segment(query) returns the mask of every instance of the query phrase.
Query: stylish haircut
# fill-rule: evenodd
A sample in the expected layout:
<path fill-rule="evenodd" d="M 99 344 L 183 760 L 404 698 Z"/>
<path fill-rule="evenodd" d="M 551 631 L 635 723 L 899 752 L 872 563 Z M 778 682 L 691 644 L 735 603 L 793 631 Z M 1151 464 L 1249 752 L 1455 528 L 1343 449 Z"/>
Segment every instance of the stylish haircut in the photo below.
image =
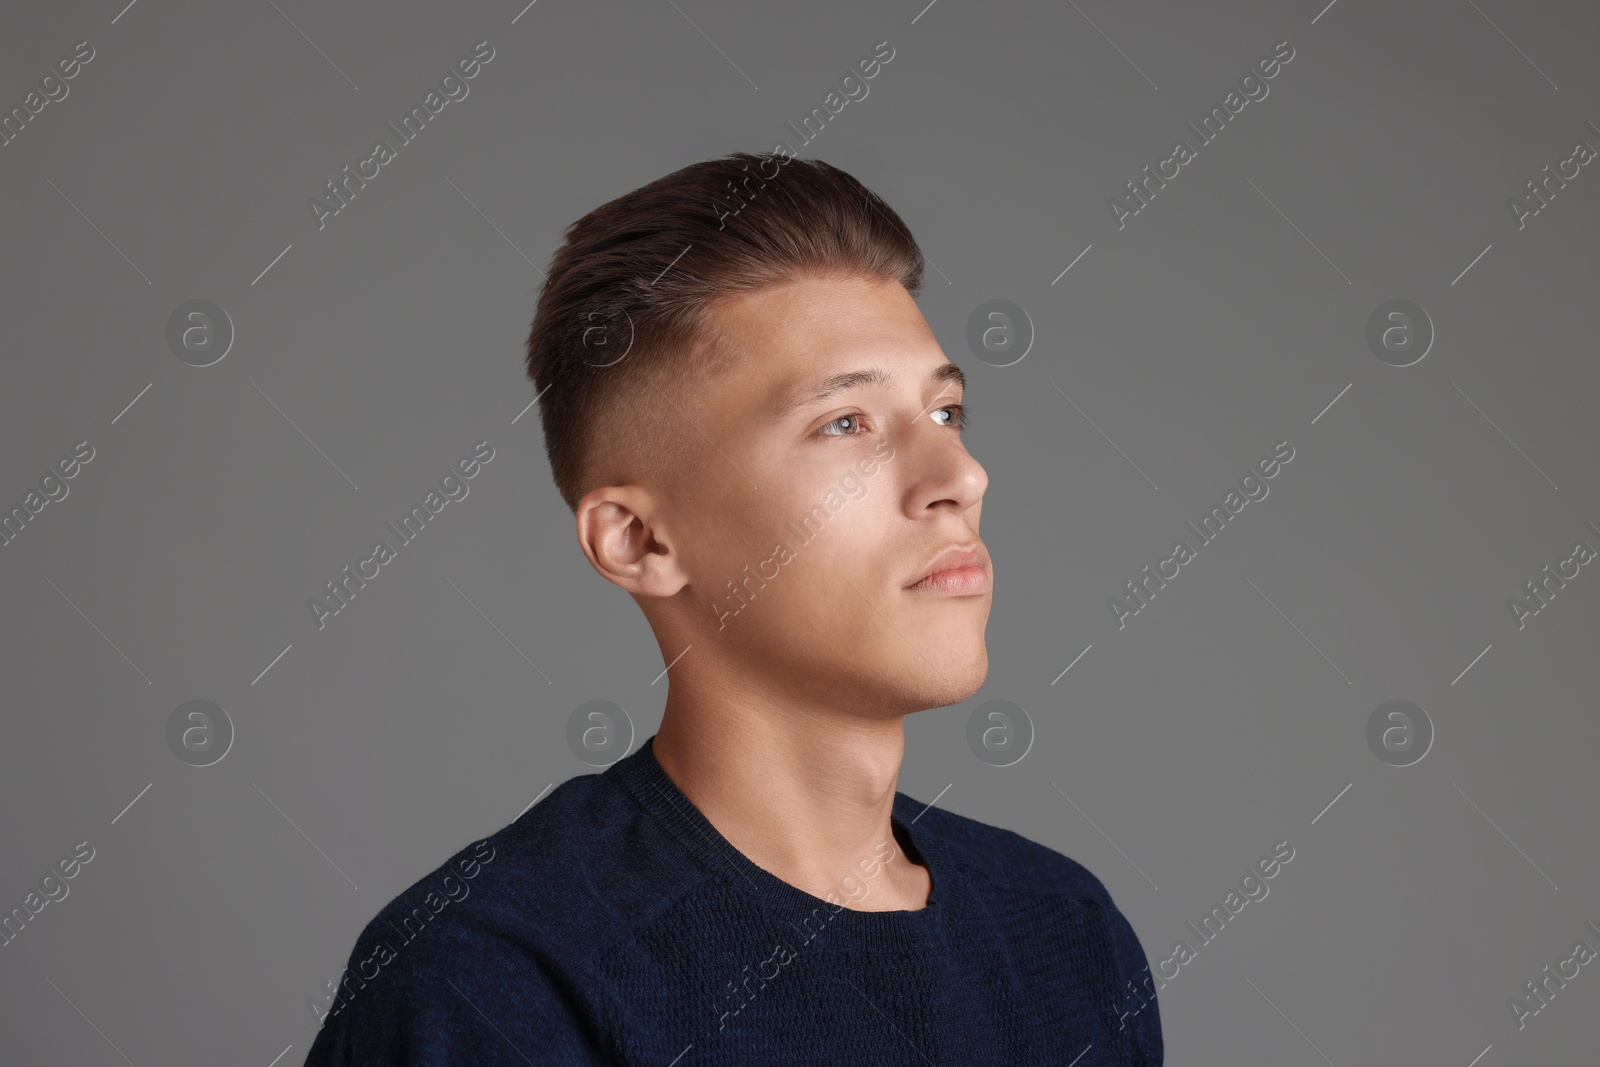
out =
<path fill-rule="evenodd" d="M 922 285 L 922 253 L 901 219 L 884 201 L 849 174 L 820 160 L 800 160 L 780 147 L 773 153 L 736 153 L 684 167 L 604 204 L 570 225 L 551 262 L 527 339 L 526 370 L 537 392 L 547 454 L 557 489 L 573 511 L 586 492 L 624 473 L 682 471 L 687 451 L 676 438 L 699 433 L 683 411 L 683 399 L 737 362 L 739 355 L 707 314 L 717 299 L 812 275 L 898 282 L 914 297 Z"/>

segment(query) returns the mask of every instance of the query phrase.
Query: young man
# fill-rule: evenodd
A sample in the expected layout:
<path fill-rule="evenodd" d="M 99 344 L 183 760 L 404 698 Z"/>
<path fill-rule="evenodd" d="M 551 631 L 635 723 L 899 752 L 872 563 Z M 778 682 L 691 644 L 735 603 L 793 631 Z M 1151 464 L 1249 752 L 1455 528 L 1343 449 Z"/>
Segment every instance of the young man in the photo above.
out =
<path fill-rule="evenodd" d="M 605 204 L 571 226 L 550 267 L 528 341 L 527 366 L 540 400 L 547 454 L 588 563 L 635 599 L 654 631 L 671 683 L 659 732 L 604 772 L 570 778 L 519 818 L 401 893 L 363 931 L 306 1064 L 713 1065 L 1161 1065 L 1159 1011 L 1141 944 L 1097 877 L 1052 849 L 896 792 L 906 714 L 963 702 L 984 682 L 993 569 L 978 532 L 987 474 L 962 443 L 964 381 L 916 307 L 923 257 L 896 213 L 846 172 L 783 152 L 696 163 Z"/>

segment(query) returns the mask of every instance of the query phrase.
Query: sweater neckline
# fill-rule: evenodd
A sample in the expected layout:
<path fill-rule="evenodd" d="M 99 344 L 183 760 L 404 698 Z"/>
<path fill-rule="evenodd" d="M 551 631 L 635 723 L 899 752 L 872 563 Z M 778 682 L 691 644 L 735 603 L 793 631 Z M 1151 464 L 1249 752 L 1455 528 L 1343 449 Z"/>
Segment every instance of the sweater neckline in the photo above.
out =
<path fill-rule="evenodd" d="M 960 868 L 939 837 L 917 820 L 930 807 L 896 791 L 890 822 L 903 858 L 912 858 L 927 869 L 932 886 L 926 904 L 917 910 L 861 911 L 835 905 L 789 883 L 756 864 L 729 842 L 670 778 L 654 756 L 652 734 L 636 752 L 617 761 L 604 773 L 618 782 L 700 862 L 717 873 L 729 885 L 757 902 L 775 917 L 799 929 L 802 922 L 811 918 L 810 930 L 836 931 L 843 940 L 862 948 L 881 948 L 886 942 L 911 947 L 925 940 L 939 925 L 956 919 L 962 898 Z"/>

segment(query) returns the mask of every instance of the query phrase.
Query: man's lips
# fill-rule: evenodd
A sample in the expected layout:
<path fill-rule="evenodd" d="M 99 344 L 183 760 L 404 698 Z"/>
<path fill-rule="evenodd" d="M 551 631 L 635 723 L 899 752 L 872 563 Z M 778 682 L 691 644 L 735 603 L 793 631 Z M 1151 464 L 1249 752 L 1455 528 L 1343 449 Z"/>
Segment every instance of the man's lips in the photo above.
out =
<path fill-rule="evenodd" d="M 938 571 L 909 587 L 913 591 L 940 593 L 950 595 L 978 595 L 990 591 L 992 582 L 986 569 L 979 566 L 967 566 Z"/>
<path fill-rule="evenodd" d="M 989 557 L 981 542 L 971 542 L 948 547 L 936 555 L 921 571 L 921 577 L 907 587 L 912 590 L 953 595 L 976 595 L 989 591 L 992 583 L 989 573 Z"/>

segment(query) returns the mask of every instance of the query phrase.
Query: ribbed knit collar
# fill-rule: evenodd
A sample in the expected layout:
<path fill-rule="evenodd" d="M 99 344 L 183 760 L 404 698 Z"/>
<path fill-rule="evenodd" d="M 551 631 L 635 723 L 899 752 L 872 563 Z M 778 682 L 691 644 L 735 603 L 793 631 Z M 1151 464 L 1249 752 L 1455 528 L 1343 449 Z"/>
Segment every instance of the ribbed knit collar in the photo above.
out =
<path fill-rule="evenodd" d="M 890 820 L 930 873 L 932 886 L 926 906 L 915 910 L 869 911 L 843 909 L 786 882 L 754 863 L 724 838 L 663 769 L 653 754 L 653 734 L 639 750 L 614 763 L 604 774 L 625 788 L 630 795 L 700 862 L 720 875 L 730 886 L 747 894 L 777 919 L 796 925 L 815 912 L 817 919 L 846 942 L 864 950 L 923 947 L 931 937 L 944 938 L 939 928 L 959 918 L 965 890 L 959 865 L 948 852 L 943 841 L 917 820 L 928 807 L 896 791 Z"/>

